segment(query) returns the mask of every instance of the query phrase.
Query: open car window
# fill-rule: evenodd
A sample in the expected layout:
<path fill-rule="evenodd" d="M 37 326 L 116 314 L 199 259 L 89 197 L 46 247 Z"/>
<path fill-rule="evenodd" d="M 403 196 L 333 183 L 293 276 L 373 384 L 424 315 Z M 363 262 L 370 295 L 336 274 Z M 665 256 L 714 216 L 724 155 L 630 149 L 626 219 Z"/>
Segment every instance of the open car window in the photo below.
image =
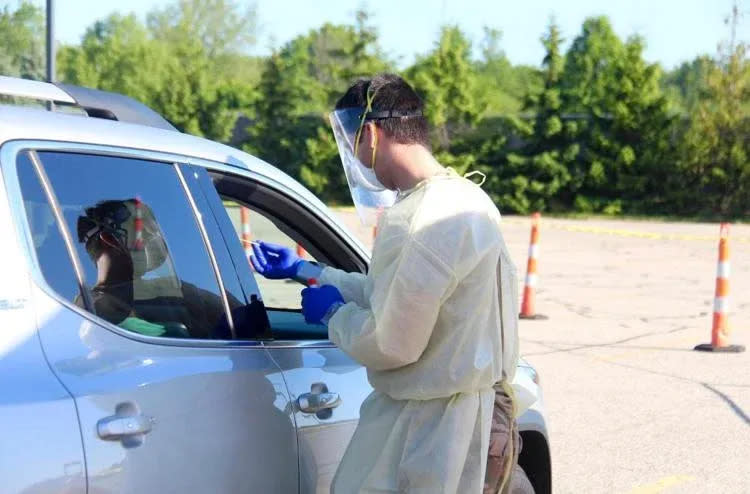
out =
<path fill-rule="evenodd" d="M 275 224 L 273 219 L 257 209 L 242 205 L 227 197 L 223 197 L 223 204 L 231 220 L 236 233 L 248 257 L 252 254 L 251 242 L 261 240 L 284 246 L 289 248 L 302 258 L 311 261 L 320 261 L 306 251 L 304 247 L 288 234 L 279 225 L 278 220 Z M 303 287 L 298 283 L 291 280 L 272 280 L 256 274 L 255 278 L 267 309 L 283 309 L 300 310 L 300 291 Z"/>
<path fill-rule="evenodd" d="M 250 241 L 263 240 L 287 246 L 298 251 L 304 258 L 349 271 L 366 272 L 366 261 L 358 256 L 352 246 L 338 236 L 324 220 L 316 216 L 297 200 L 274 189 L 245 177 L 211 170 L 211 177 L 227 214 L 231 221 L 236 244 L 241 246 L 247 256 L 251 254 Z M 327 339 L 327 329 L 323 326 L 306 324 L 300 312 L 302 284 L 287 280 L 268 280 L 253 272 L 249 261 L 242 267 L 253 274 L 268 313 L 272 338 L 283 340 Z"/>

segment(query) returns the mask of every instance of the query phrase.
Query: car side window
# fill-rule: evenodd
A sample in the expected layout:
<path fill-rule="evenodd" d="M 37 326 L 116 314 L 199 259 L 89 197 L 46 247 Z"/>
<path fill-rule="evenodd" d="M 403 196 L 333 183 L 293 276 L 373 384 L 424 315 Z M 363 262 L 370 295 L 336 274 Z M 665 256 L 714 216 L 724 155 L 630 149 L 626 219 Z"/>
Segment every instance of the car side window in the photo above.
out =
<path fill-rule="evenodd" d="M 48 284 L 62 296 L 79 306 L 126 330 L 150 336 L 210 339 L 227 339 L 231 337 L 221 290 L 200 229 L 174 164 L 130 158 L 63 152 L 40 151 L 36 154 L 41 177 L 30 173 L 29 157 L 19 157 L 18 170 L 27 219 L 31 227 L 39 267 Z M 83 272 L 83 292 L 77 291 L 77 281 L 57 226 L 67 229 Z M 64 225 L 56 225 L 51 210 L 55 202 L 64 219 Z M 40 180 L 48 181 L 52 202 L 40 192 Z"/>
<path fill-rule="evenodd" d="M 229 198 L 224 197 L 223 202 L 225 209 L 244 248 L 247 256 L 252 254 L 251 241 L 260 240 L 285 246 L 295 251 L 298 256 L 310 261 L 317 261 L 303 247 L 283 231 L 265 214 L 257 210 L 241 205 Z M 266 307 L 270 309 L 301 309 L 301 298 L 300 294 L 302 287 L 299 283 L 289 280 L 273 280 L 267 279 L 262 276 L 255 276 L 256 281 Z"/>

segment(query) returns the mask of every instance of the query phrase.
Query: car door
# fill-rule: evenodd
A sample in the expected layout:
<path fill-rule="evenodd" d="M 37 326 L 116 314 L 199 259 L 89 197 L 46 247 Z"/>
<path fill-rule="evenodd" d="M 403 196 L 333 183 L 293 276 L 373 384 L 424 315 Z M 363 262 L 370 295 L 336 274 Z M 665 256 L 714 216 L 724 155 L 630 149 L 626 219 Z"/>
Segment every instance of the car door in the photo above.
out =
<path fill-rule="evenodd" d="M 295 492 L 299 491 L 297 442 L 292 404 L 280 369 L 260 340 L 268 325 L 265 311 L 243 286 L 214 218 L 197 186 L 199 174 L 172 156 L 121 149 L 50 143 L 16 143 L 12 159 L 3 162 L 3 171 L 15 198 L 11 202 L 19 214 L 18 231 L 33 253 L 35 281 L 32 292 L 40 338 L 50 367 L 74 398 L 81 429 L 90 493 L 129 492 L 179 493 L 192 492 Z"/>
<path fill-rule="evenodd" d="M 268 312 L 271 326 L 271 338 L 263 342 L 265 347 L 282 370 L 294 405 L 300 456 L 300 491 L 306 493 L 328 493 L 334 475 L 358 422 L 360 406 L 371 391 L 364 368 L 354 361 L 328 340 L 325 326 L 306 324 L 300 312 L 301 285 L 287 280 L 266 280 L 258 277 L 257 281 Z M 342 237 L 324 213 L 314 210 L 299 196 L 275 182 L 235 169 L 212 170 L 215 187 L 221 195 L 223 207 L 231 220 L 237 249 L 242 251 L 241 242 L 248 243 L 255 239 L 274 242 L 296 248 L 302 256 L 351 271 L 363 272 L 366 268 L 366 257 Z M 243 267 L 250 273 L 249 264 Z"/>
<path fill-rule="evenodd" d="M 34 314 L 34 307 L 30 300 L 29 273 L 26 265 L 25 244 L 16 241 L 12 211 L 6 195 L 5 179 L 0 178 L 0 236 L 3 240 L 0 258 L 0 363 L 0 471 L 1 492 L 30 494 L 53 492 L 65 494 L 84 494 L 86 490 L 85 463 L 77 415 L 73 399 L 50 370 L 39 342 Z"/>

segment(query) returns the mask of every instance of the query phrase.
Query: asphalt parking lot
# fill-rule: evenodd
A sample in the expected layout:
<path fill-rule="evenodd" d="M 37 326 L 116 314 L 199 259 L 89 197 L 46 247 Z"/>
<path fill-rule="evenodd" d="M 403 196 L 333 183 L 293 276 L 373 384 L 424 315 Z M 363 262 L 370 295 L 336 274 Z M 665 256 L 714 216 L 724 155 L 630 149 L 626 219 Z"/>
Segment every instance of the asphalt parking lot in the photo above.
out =
<path fill-rule="evenodd" d="M 520 321 L 521 353 L 539 369 L 546 400 L 553 458 L 553 486 L 556 493 L 750 493 L 750 351 L 740 354 L 709 354 L 692 351 L 696 344 L 710 342 L 719 227 L 715 224 L 543 219 L 541 230 L 537 311 L 549 317 L 547 321 Z M 732 226 L 730 234 L 731 263 L 730 314 L 732 341 L 750 347 L 750 225 Z M 527 217 L 504 217 L 504 235 L 523 279 L 531 225 Z M 340 212 L 347 224 L 369 243 L 372 231 L 359 227 L 351 212 Z"/>

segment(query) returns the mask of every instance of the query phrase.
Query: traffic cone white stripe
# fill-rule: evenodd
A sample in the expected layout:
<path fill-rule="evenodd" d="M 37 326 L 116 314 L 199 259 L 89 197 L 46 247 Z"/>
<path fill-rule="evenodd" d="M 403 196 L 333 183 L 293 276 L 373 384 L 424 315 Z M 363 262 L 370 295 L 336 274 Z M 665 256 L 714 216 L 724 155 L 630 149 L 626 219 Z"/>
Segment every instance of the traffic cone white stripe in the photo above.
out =
<path fill-rule="evenodd" d="M 538 278 L 539 277 L 535 274 L 527 274 L 525 280 L 525 285 L 532 287 L 533 287 L 537 286 Z"/>
<path fill-rule="evenodd" d="M 718 263 L 717 270 L 717 278 L 723 278 L 728 279 L 730 276 L 731 266 L 729 261 L 723 261 Z"/>
<path fill-rule="evenodd" d="M 714 312 L 719 313 L 725 314 L 729 312 L 730 302 L 729 297 L 716 297 L 714 303 Z"/>

